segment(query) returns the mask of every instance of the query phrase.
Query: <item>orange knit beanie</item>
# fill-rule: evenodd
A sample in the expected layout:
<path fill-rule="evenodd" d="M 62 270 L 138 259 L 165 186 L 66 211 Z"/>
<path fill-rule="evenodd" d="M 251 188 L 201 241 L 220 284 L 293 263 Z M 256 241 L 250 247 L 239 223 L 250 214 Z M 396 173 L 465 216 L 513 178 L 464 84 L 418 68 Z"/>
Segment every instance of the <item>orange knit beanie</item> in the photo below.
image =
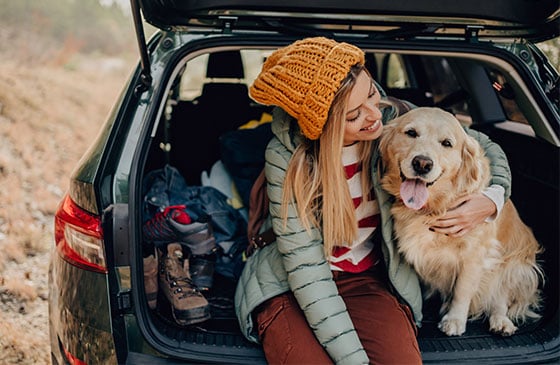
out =
<path fill-rule="evenodd" d="M 272 53 L 265 62 L 260 73 L 250 88 L 249 93 L 254 100 L 262 104 L 279 106 L 297 120 L 304 136 L 312 140 L 318 139 L 325 123 L 334 97 L 342 81 L 348 74 L 352 66 L 359 64 L 364 64 L 364 54 L 362 50 L 347 43 L 342 43 L 322 37 L 314 37 L 297 41 Z"/>

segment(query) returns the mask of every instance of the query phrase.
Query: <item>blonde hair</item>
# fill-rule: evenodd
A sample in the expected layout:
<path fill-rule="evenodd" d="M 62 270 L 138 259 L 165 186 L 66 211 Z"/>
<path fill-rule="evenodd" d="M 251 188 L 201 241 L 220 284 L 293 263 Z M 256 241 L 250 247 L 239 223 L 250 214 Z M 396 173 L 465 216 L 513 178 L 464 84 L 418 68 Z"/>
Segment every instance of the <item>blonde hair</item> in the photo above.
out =
<path fill-rule="evenodd" d="M 359 74 L 368 71 L 362 64 L 353 66 L 336 93 L 330 108 L 327 120 L 318 141 L 306 140 L 296 148 L 289 164 L 283 188 L 282 216 L 287 223 L 288 205 L 295 202 L 297 206 L 297 212 L 305 229 L 309 230 L 313 227 L 318 228 L 322 231 L 325 256 L 330 256 L 335 246 L 349 246 L 357 236 L 358 226 L 355 215 L 355 210 L 349 190 L 346 176 L 342 162 L 343 141 L 346 123 L 347 102 L 351 91 Z M 362 169 L 362 181 L 363 197 L 368 195 L 372 187 L 370 164 L 373 146 L 373 141 L 360 141 L 359 152 Z"/>

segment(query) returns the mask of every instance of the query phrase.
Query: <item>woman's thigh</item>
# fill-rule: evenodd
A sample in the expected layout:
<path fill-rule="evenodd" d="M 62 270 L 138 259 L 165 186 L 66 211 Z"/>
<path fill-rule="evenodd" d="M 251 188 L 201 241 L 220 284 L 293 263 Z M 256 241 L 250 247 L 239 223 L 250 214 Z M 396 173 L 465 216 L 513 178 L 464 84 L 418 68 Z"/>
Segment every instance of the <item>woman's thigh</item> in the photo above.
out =
<path fill-rule="evenodd" d="M 291 292 L 270 299 L 264 303 L 257 314 L 257 322 L 259 335 L 268 364 L 332 364 L 331 359 L 317 340 L 309 326 L 302 311 L 298 305 L 295 298 Z"/>
<path fill-rule="evenodd" d="M 341 275 L 336 281 L 340 294 L 343 298 L 360 339 L 372 363 L 377 364 L 422 364 L 421 356 L 416 338 L 417 332 L 410 309 L 405 305 L 401 304 L 388 290 L 382 278 L 374 274 L 369 273 L 353 275 Z"/>

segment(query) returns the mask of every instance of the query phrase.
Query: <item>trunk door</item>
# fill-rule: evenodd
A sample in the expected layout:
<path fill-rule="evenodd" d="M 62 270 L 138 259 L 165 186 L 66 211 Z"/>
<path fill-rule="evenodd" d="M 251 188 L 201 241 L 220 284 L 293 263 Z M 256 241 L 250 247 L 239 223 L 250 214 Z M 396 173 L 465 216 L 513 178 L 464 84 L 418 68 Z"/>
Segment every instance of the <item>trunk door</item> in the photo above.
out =
<path fill-rule="evenodd" d="M 429 34 L 433 36 L 454 36 L 470 37 L 474 29 L 479 37 L 491 37 L 523 38 L 533 41 L 540 41 L 556 37 L 559 33 L 559 16 L 560 12 L 557 0 L 474 0 L 467 1 L 435 0 L 379 0 L 375 1 L 355 0 L 338 1 L 334 0 L 305 1 L 297 0 L 203 0 L 137 0 L 145 19 L 150 23 L 162 29 L 171 29 L 181 27 L 189 27 L 223 29 L 230 27 L 237 29 L 284 32 L 301 32 L 302 34 L 363 33 L 391 36 L 416 36 Z"/>

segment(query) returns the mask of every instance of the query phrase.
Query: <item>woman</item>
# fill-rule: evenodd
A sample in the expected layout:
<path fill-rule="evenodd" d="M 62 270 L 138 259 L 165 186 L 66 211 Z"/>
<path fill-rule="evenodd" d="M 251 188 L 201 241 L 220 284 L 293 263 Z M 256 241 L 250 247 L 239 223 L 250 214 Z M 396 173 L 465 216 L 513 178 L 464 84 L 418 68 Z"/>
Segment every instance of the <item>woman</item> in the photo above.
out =
<path fill-rule="evenodd" d="M 416 325 L 420 324 L 422 299 L 419 282 L 413 270 L 399 257 L 393 241 L 390 215 L 391 197 L 379 187 L 377 143 L 385 121 L 395 116 L 394 108 L 384 109 L 380 93 L 364 66 L 364 53 L 355 46 L 320 37 L 302 39 L 276 51 L 268 58 L 250 90 L 251 97 L 260 103 L 276 106 L 272 126 L 274 137 L 267 147 L 265 169 L 272 227 L 277 237 L 276 242 L 257 250 L 247 261 L 236 291 L 236 308 L 241 328 L 249 340 L 262 343 L 268 363 L 318 363 L 356 364 L 373 363 L 419 364 L 421 359 L 416 337 Z M 445 234 L 462 235 L 471 227 L 497 214 L 510 190 L 509 171 L 502 150 L 482 135 L 476 134 L 493 163 L 493 185 L 483 194 L 473 195 L 461 202 L 432 229 Z"/>

